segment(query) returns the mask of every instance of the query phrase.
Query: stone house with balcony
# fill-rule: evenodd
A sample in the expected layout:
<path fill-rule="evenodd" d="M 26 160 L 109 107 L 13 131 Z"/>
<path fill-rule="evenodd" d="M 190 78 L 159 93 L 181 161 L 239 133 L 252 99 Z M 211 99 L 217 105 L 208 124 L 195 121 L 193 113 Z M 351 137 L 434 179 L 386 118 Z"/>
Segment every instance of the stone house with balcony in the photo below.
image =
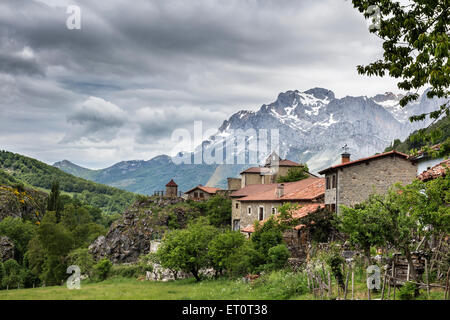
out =
<path fill-rule="evenodd" d="M 350 155 L 346 151 L 342 155 L 342 162 L 319 172 L 319 174 L 325 175 L 325 204 L 329 210 L 339 212 L 339 205 L 352 206 L 364 201 L 373 193 L 383 194 L 395 183 L 409 184 L 416 178 L 417 168 L 416 164 L 409 159 L 408 155 L 402 153 L 395 150 L 352 161 L 350 159 Z"/>

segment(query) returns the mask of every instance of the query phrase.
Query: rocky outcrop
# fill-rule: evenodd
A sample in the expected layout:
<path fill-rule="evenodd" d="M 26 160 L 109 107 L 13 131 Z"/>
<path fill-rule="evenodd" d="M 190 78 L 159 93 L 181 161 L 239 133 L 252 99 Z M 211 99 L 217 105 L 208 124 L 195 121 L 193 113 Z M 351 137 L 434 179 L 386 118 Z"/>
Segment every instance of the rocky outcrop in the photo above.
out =
<path fill-rule="evenodd" d="M 31 189 L 20 189 L 8 186 L 0 186 L 0 221 L 7 217 L 20 218 L 34 222 L 40 221 L 46 209 L 46 203 L 47 195 L 46 193 Z"/>
<path fill-rule="evenodd" d="M 169 225 L 184 226 L 190 209 L 180 198 L 174 199 L 170 199 L 158 197 L 151 197 L 136 203 L 125 212 L 121 218 L 112 225 L 106 236 L 99 236 L 89 247 L 89 251 L 94 257 L 97 260 L 104 258 L 108 258 L 115 264 L 136 262 L 140 256 L 150 253 L 150 245 L 152 240 L 161 238 L 163 234 L 169 227 Z"/>
<path fill-rule="evenodd" d="M 14 259 L 14 249 L 15 247 L 13 243 L 8 237 L 4 236 L 0 237 L 0 262 L 2 262 L 6 261 L 10 259 Z"/>

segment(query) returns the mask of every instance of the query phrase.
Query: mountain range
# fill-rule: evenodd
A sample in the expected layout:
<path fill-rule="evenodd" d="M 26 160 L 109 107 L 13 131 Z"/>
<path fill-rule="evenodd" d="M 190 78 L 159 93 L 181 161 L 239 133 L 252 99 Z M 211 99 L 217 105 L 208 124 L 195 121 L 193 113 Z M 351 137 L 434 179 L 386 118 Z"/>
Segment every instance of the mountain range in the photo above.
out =
<path fill-rule="evenodd" d="M 324 88 L 314 88 L 302 92 L 297 90 L 280 93 L 274 102 L 262 105 L 257 111 L 242 110 L 234 114 L 219 127 L 216 134 L 199 145 L 192 156 L 201 152 L 210 153 L 223 147 L 223 141 L 214 137 L 228 137 L 235 134 L 236 130 L 263 129 L 279 129 L 279 152 L 281 157 L 307 164 L 311 172 L 316 172 L 339 161 L 342 146 L 347 145 L 353 159 L 368 156 L 382 151 L 395 139 L 403 140 L 412 132 L 429 124 L 429 121 L 410 123 L 408 119 L 411 115 L 434 111 L 443 103 L 442 99 L 428 99 L 425 92 L 419 100 L 402 108 L 398 102 L 403 96 L 388 92 L 370 97 L 363 96 L 336 98 L 332 91 Z M 173 178 L 178 184 L 180 190 L 185 191 L 199 184 L 226 188 L 226 177 L 237 177 L 242 169 L 260 163 L 232 164 L 176 164 L 178 160 L 164 154 L 147 161 L 139 160 L 120 162 L 106 169 L 94 170 L 83 168 L 66 160 L 54 164 L 54 166 L 74 175 L 97 182 L 134 192 L 145 194 L 150 194 L 157 190 L 163 190 L 166 182 Z M 235 150 L 233 156 L 241 155 L 246 150 Z M 247 141 L 257 138 L 250 136 Z M 259 163 L 266 154 L 262 154 Z"/>

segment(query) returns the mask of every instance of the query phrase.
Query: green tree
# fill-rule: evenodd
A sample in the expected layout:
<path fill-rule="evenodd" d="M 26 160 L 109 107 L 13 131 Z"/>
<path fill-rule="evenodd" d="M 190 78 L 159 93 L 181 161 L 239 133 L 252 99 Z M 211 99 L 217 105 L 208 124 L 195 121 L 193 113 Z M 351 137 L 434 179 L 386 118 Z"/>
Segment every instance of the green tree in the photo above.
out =
<path fill-rule="evenodd" d="M 51 191 L 49 195 L 47 209 L 48 211 L 52 211 L 56 213 L 57 222 L 59 222 L 61 217 L 61 215 L 63 208 L 63 204 L 61 200 L 60 187 L 59 182 L 55 181 L 52 184 Z"/>
<path fill-rule="evenodd" d="M 242 233 L 234 231 L 227 231 L 218 235 L 212 239 L 208 246 L 208 255 L 211 262 L 212 267 L 216 270 L 216 273 L 221 274 L 227 265 L 231 255 L 243 245 L 245 241 L 245 237 Z"/>
<path fill-rule="evenodd" d="M 28 250 L 25 256 L 27 260 L 29 270 L 35 277 L 40 279 L 44 269 L 45 257 L 45 251 L 37 235 L 28 243 Z"/>
<path fill-rule="evenodd" d="M 98 280 L 102 281 L 106 280 L 111 270 L 112 266 L 112 264 L 110 260 L 106 258 L 105 258 L 101 260 L 94 266 L 94 277 Z"/>
<path fill-rule="evenodd" d="M 85 274 L 92 278 L 93 273 L 94 261 L 93 257 L 89 252 L 88 248 L 79 248 L 70 252 L 68 256 L 68 265 L 76 265 L 80 267 L 82 275 L 83 274 Z"/>
<path fill-rule="evenodd" d="M 54 284 L 60 284 L 62 280 L 66 278 L 67 263 L 66 258 L 68 254 L 74 247 L 74 239 L 70 232 L 61 224 L 56 223 L 56 214 L 52 212 L 48 212 L 44 217 L 44 218 L 38 229 L 38 238 L 45 253 L 45 260 L 41 277 L 47 285 Z"/>
<path fill-rule="evenodd" d="M 210 224 L 216 227 L 225 227 L 230 225 L 231 221 L 231 199 L 225 198 L 219 195 L 214 196 L 208 199 L 205 205 L 206 209 L 206 214 L 209 220 Z"/>
<path fill-rule="evenodd" d="M 379 196 L 371 196 L 369 200 L 352 208 L 344 206 L 341 206 L 341 211 L 337 218 L 337 225 L 340 231 L 344 233 L 349 237 L 348 240 L 354 247 L 362 249 L 366 258 L 366 263 L 370 264 L 371 259 L 370 250 L 371 246 L 383 245 L 385 242 L 385 226 L 379 215 L 380 207 L 377 200 Z"/>
<path fill-rule="evenodd" d="M 286 266 L 287 261 L 290 256 L 290 254 L 289 250 L 285 244 L 280 244 L 269 249 L 268 252 L 268 258 L 269 262 L 268 265 L 268 269 L 273 270 L 277 270 L 281 269 Z"/>
<path fill-rule="evenodd" d="M 261 268 L 259 267 L 265 263 L 265 257 L 260 254 L 254 247 L 253 243 L 250 241 L 245 241 L 244 244 L 232 253 L 227 260 L 226 268 L 228 273 L 232 276 L 243 276 L 248 274 L 257 272 Z"/>
<path fill-rule="evenodd" d="M 15 248 L 15 258 L 18 262 L 22 262 L 23 257 L 28 248 L 28 244 L 31 239 L 35 236 L 36 232 L 36 226 L 29 221 L 24 221 L 20 218 L 6 217 L 0 223 L 0 235 L 6 236 L 11 239 L 14 244 Z"/>
<path fill-rule="evenodd" d="M 0 290 L 3 286 L 3 281 L 5 274 L 4 266 L 2 262 L 0 260 Z"/>
<path fill-rule="evenodd" d="M 278 245 L 282 243 L 283 239 L 282 234 L 282 229 L 275 219 L 271 216 L 264 224 L 255 226 L 255 231 L 250 238 L 253 245 L 255 249 L 259 252 L 262 257 L 265 257 L 265 263 L 269 262 L 268 257 L 268 253 L 269 249 Z"/>
<path fill-rule="evenodd" d="M 288 168 L 287 175 L 278 177 L 277 182 L 280 183 L 293 182 L 305 179 L 309 177 L 309 173 L 308 175 L 309 170 L 307 165 L 306 164 L 302 164 L 302 166 L 298 167 L 293 167 L 289 169 Z"/>
<path fill-rule="evenodd" d="M 383 46 L 384 53 L 382 58 L 366 66 L 358 66 L 357 69 L 360 74 L 373 75 L 383 77 L 388 73 L 391 77 L 403 79 L 396 84 L 399 88 L 407 91 L 418 90 L 426 85 L 430 85 L 430 89 L 426 92 L 428 98 L 438 97 L 447 99 L 449 95 L 450 75 L 449 54 L 450 50 L 449 37 L 449 0 L 411 0 L 404 2 L 392 0 L 352 0 L 354 6 L 368 18 L 374 14 L 373 5 L 380 9 L 379 25 L 369 30 L 383 40 Z M 450 115 L 448 99 L 439 109 L 429 113 L 424 113 L 410 117 L 411 121 L 424 120 L 427 116 L 437 121 L 443 114 Z M 409 102 L 417 100 L 419 96 L 416 92 L 405 96 L 400 101 L 401 106 L 405 106 Z M 425 135 L 425 130 L 420 130 L 419 134 L 428 140 L 433 140 L 433 134 Z"/>
<path fill-rule="evenodd" d="M 433 234 L 448 234 L 450 226 L 450 208 L 448 204 L 450 197 L 450 175 L 446 174 L 445 178 L 439 178 L 427 183 L 416 181 L 407 186 L 395 185 L 384 195 L 374 195 L 360 206 L 354 209 L 342 207 L 344 214 L 349 221 L 347 228 L 342 229 L 354 241 L 360 243 L 384 244 L 389 245 L 404 254 L 408 262 L 413 280 L 417 278 L 417 273 L 413 264 L 411 251 L 415 250 L 414 240 L 418 241 L 429 238 Z"/>
<path fill-rule="evenodd" d="M 196 280 L 201 281 L 199 271 L 209 266 L 210 262 L 208 258 L 208 246 L 210 242 L 217 234 L 217 229 L 207 223 L 207 220 L 200 218 L 189 224 L 186 229 L 174 230 L 169 232 L 165 237 L 157 253 L 158 258 L 162 266 L 174 270 L 179 270 L 192 273 Z"/>
<path fill-rule="evenodd" d="M 21 280 L 21 268 L 17 261 L 13 259 L 10 259 L 3 263 L 3 275 L 2 284 L 7 290 L 11 287 L 16 287 L 20 284 Z"/>

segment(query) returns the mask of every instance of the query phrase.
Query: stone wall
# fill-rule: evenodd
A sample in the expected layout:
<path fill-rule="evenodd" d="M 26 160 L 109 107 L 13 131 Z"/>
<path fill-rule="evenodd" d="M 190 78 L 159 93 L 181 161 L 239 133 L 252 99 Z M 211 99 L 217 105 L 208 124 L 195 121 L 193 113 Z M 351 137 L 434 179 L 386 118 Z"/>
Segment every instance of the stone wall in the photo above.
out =
<path fill-rule="evenodd" d="M 197 190 L 194 190 L 189 193 L 188 194 L 188 198 L 192 200 L 206 200 L 210 198 L 211 196 L 210 194 L 199 189 L 195 189 Z M 195 193 L 197 193 L 197 197 L 195 197 Z"/>
<path fill-rule="evenodd" d="M 259 208 L 262 207 L 264 211 L 264 219 L 269 218 L 272 214 L 272 207 L 277 208 L 278 213 L 278 207 L 283 204 L 279 202 L 239 202 L 240 220 L 241 229 L 254 224 L 255 221 L 259 221 Z M 248 214 L 248 210 L 249 206 L 251 209 L 251 214 Z"/>
<path fill-rule="evenodd" d="M 227 179 L 228 185 L 228 190 L 236 191 L 237 190 L 241 189 L 242 179 L 238 178 L 229 178 Z"/>
<path fill-rule="evenodd" d="M 243 174 L 242 175 L 242 188 L 248 185 L 261 184 L 262 184 L 263 181 L 261 175 L 258 173 L 245 173 Z"/>
<path fill-rule="evenodd" d="M 4 236 L 3 236 L 1 237 L 0 238 L 0 262 L 4 262 L 10 259 L 14 259 L 14 253 L 15 247 L 13 243 L 8 237 Z"/>
<path fill-rule="evenodd" d="M 395 156 L 387 156 L 382 158 L 374 159 L 368 162 L 364 162 L 339 169 L 338 170 L 338 179 L 337 183 L 338 187 L 338 205 L 352 206 L 365 200 L 373 193 L 378 193 L 383 194 L 394 184 L 399 182 L 405 185 L 411 183 L 416 177 L 416 166 L 408 160 Z"/>

